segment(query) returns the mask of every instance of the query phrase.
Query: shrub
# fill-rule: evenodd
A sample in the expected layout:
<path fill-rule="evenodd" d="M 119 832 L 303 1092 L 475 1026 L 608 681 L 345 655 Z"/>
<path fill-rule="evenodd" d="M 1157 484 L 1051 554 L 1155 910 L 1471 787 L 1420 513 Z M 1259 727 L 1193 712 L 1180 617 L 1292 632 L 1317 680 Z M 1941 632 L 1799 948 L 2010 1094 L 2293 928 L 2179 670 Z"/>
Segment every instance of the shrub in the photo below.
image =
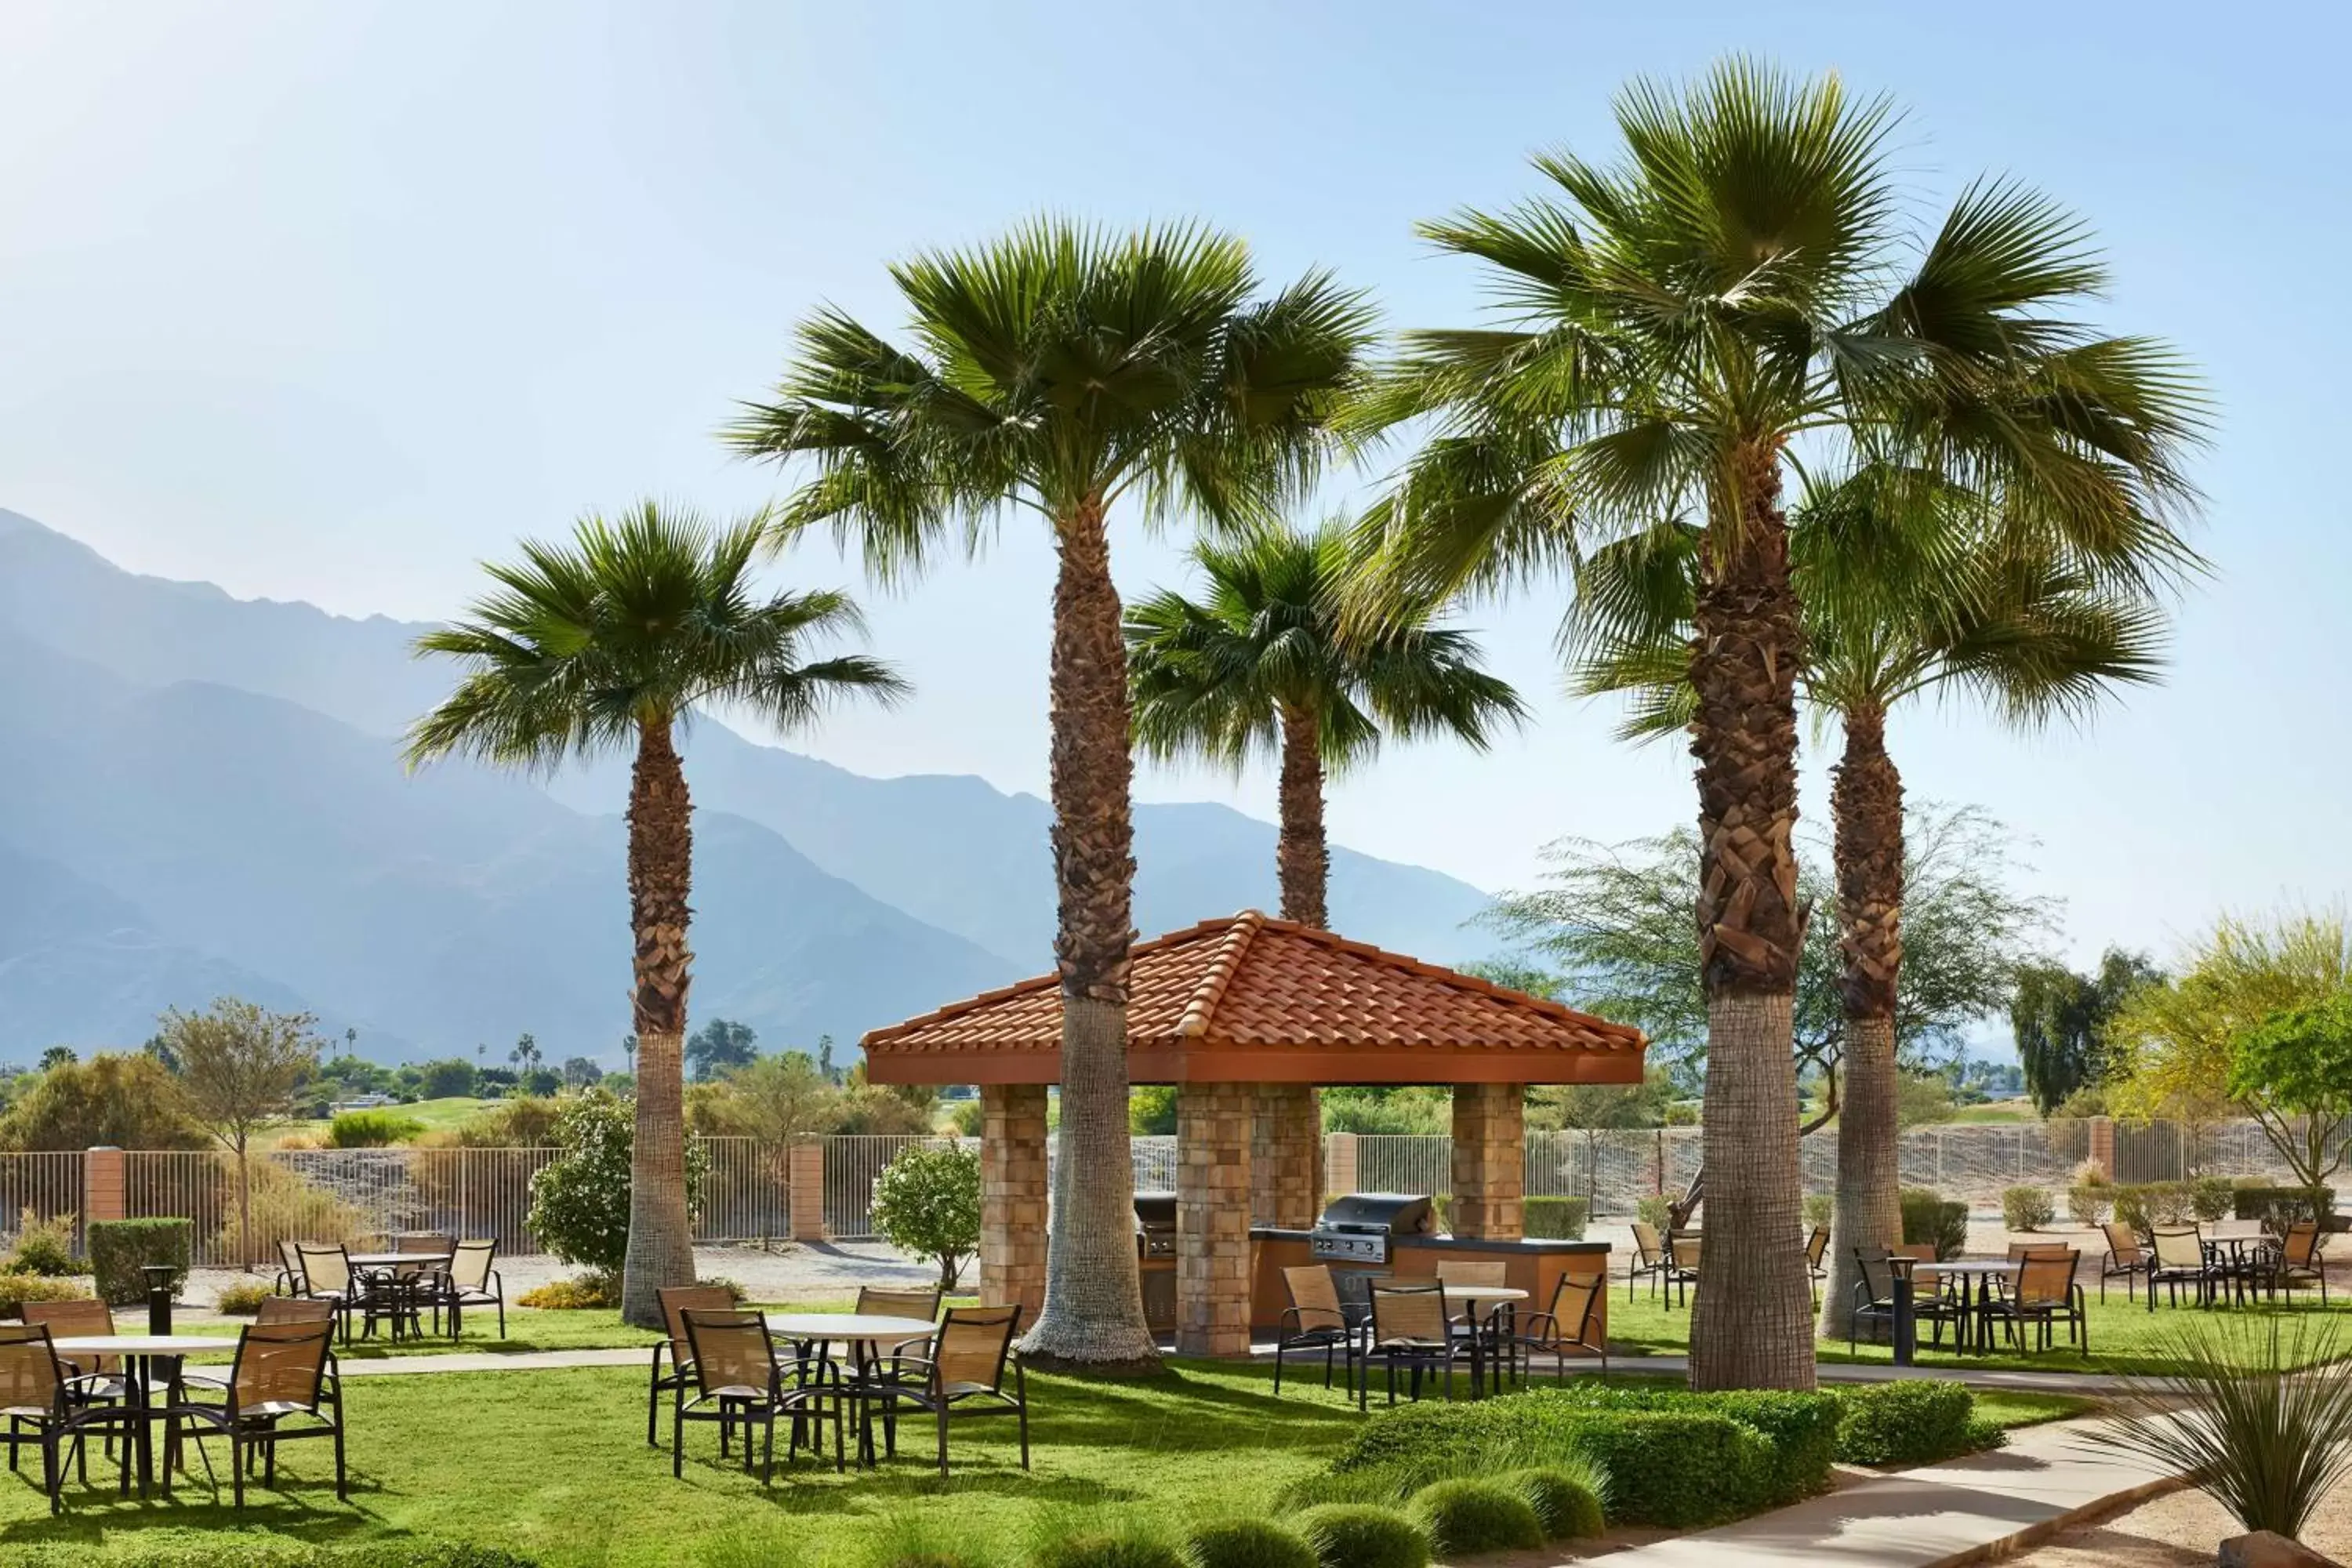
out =
<path fill-rule="evenodd" d="M 1868 1466 L 1903 1466 L 1937 1462 L 1983 1446 L 1973 1438 L 1974 1397 L 1965 1384 L 1937 1380 L 1908 1379 L 1884 1384 L 1853 1385 L 1836 1392 L 1841 1411 L 1837 1437 L 1837 1458 L 1843 1463 Z"/>
<path fill-rule="evenodd" d="M 1428 1538 L 1415 1523 L 1395 1510 L 1363 1504 L 1334 1504 L 1310 1510 L 1297 1518 L 1297 1527 L 1314 1551 L 1321 1568 L 1427 1568 L 1430 1559 Z"/>
<path fill-rule="evenodd" d="M 1265 1520 L 1238 1520 L 1204 1525 L 1192 1532 L 1185 1544 L 1184 1554 L 1192 1568 L 1319 1568 L 1316 1552 L 1304 1537 L 1277 1522 Z"/>
<path fill-rule="evenodd" d="M 2196 1219 L 2208 1224 L 2231 1215 L 2234 1201 L 2234 1189 L 2229 1178 L 2216 1175 L 2205 1175 L 2191 1179 L 2188 1184 L 2189 1206 Z"/>
<path fill-rule="evenodd" d="M 1636 1215 L 1638 1219 L 1663 1233 L 1669 1227 L 1671 1200 L 1664 1194 L 1653 1194 L 1637 1199 Z"/>
<path fill-rule="evenodd" d="M 1801 1202 L 1803 1222 L 1809 1227 L 1827 1226 L 1832 1223 L 1835 1205 L 1834 1194 L 1827 1193 L 1805 1194 Z"/>
<path fill-rule="evenodd" d="M 2032 1233 L 2048 1226 L 2055 1220 L 2055 1207 L 2049 1191 L 2039 1186 L 2019 1185 L 2004 1189 L 2001 1201 L 2004 1224 L 2010 1231 Z"/>
<path fill-rule="evenodd" d="M 908 1147 L 892 1160 L 875 1183 L 870 1216 L 877 1232 L 898 1249 L 938 1261 L 941 1290 L 953 1291 L 963 1261 L 977 1250 L 981 1231 L 981 1168 L 978 1152 L 951 1145 Z"/>
<path fill-rule="evenodd" d="M 2271 1234 L 2283 1236 L 2290 1224 L 2321 1219 L 2333 1212 L 2334 1189 L 2253 1184 L 2236 1187 L 2232 1194 L 2234 1215 L 2237 1219 L 2259 1221 Z"/>
<path fill-rule="evenodd" d="M 842 1558 L 826 1560 L 851 1568 L 992 1568 L 998 1558 L 984 1540 L 975 1542 L 973 1532 L 939 1516 L 886 1510 L 866 1528 L 859 1531 Z M 700 1554 L 701 1568 L 774 1568 L 775 1564 L 803 1561 L 797 1542 L 784 1540 L 785 1531 L 742 1531 L 705 1546 Z"/>
<path fill-rule="evenodd" d="M 35 1209 L 27 1207 L 21 1211 L 17 1237 L 5 1264 L 7 1272 L 51 1276 L 67 1276 L 79 1272 L 73 1248 L 75 1215 L 68 1212 L 44 1221 Z"/>
<path fill-rule="evenodd" d="M 88 1277 L 63 1278 L 31 1274 L 0 1273 L 0 1317 L 14 1319 L 20 1317 L 22 1305 L 28 1302 L 89 1300 L 94 1293 Z"/>
<path fill-rule="evenodd" d="M 1958 1258 L 1966 1248 L 1968 1208 L 1964 1202 L 1948 1202 L 1932 1188 L 1904 1187 L 1900 1192 L 1900 1204 L 1905 1245 L 1933 1245 L 1938 1260 Z"/>
<path fill-rule="evenodd" d="M 2083 1181 L 2073 1184 L 2067 1189 L 2068 1217 L 2075 1225 L 2087 1227 L 2100 1224 L 2107 1216 L 2115 1189 L 2103 1180 L 2098 1182 Z"/>
<path fill-rule="evenodd" d="M 2115 1218 L 2144 1237 L 2154 1225 L 2171 1225 L 2185 1222 L 2196 1213 L 2196 1203 L 2190 1183 L 2165 1182 L 2116 1187 L 2113 1192 Z"/>
<path fill-rule="evenodd" d="M 599 1089 L 591 1089 L 570 1104 L 557 1119 L 554 1134 L 558 1155 L 531 1177 L 528 1225 L 552 1255 L 563 1262 L 616 1275 L 625 1260 L 631 1199 L 631 1162 L 635 1108 Z M 699 1140 L 688 1142 L 686 1173 L 689 1214 L 696 1207 L 708 1157 Z"/>
<path fill-rule="evenodd" d="M 614 1310 L 620 1305 L 621 1283 L 619 1273 L 593 1270 L 581 1276 L 553 1279 L 518 1296 L 516 1304 L 540 1310 Z"/>
<path fill-rule="evenodd" d="M 268 1283 L 257 1279 L 241 1279 L 223 1288 L 216 1298 L 215 1310 L 225 1316 L 252 1316 L 257 1314 L 262 1302 L 272 1296 Z"/>
<path fill-rule="evenodd" d="M 1033 1568 L 1187 1568 L 1185 1557 L 1177 1548 L 1151 1535 L 1110 1530 L 1080 1531 L 1056 1532 L 1041 1541 L 1032 1554 Z"/>
<path fill-rule="evenodd" d="M 1581 1539 L 1600 1535 L 1605 1528 L 1604 1510 L 1596 1488 L 1565 1468 L 1541 1467 L 1520 1470 L 1502 1479 L 1529 1504 L 1549 1540 Z"/>
<path fill-rule="evenodd" d="M 86 1246 L 99 1297 L 112 1305 L 130 1305 L 144 1300 L 147 1288 L 143 1268 L 153 1264 L 173 1267 L 172 1289 L 175 1295 L 184 1287 L 192 1256 L 193 1223 L 185 1218 L 140 1218 L 90 1222 L 86 1228 Z"/>
<path fill-rule="evenodd" d="M 334 1116 L 328 1130 L 327 1147 L 341 1149 L 376 1148 L 408 1142 L 425 1131 L 422 1121 L 385 1110 L 349 1110 Z"/>
<path fill-rule="evenodd" d="M 1530 1237 L 1580 1240 L 1585 1237 L 1590 1218 L 1590 1203 L 1585 1197 L 1529 1197 L 1524 1200 L 1524 1234 Z"/>
<path fill-rule="evenodd" d="M 1532 1507 L 1517 1491 L 1492 1481 L 1466 1478 L 1436 1482 L 1419 1492 L 1412 1500 L 1411 1512 L 1427 1533 L 1434 1555 L 1446 1560 L 1494 1551 L 1538 1547 L 1547 1540 L 1544 1527 Z"/>

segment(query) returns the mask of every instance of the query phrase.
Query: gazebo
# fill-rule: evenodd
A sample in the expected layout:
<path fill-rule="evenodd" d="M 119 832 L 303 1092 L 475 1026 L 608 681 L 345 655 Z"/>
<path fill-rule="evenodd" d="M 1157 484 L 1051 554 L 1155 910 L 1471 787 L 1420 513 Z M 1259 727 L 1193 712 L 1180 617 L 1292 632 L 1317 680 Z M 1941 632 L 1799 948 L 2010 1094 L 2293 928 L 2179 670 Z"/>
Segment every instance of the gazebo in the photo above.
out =
<path fill-rule="evenodd" d="M 1296 1229 L 1313 1226 L 1325 1197 L 1317 1086 L 1431 1084 L 1454 1088 L 1451 1220 L 1455 1237 L 1516 1242 L 1523 1234 L 1523 1099 L 1527 1085 L 1640 1082 L 1645 1042 L 1640 1032 L 1552 1002 L 1318 930 L 1246 911 L 1171 932 L 1134 948 L 1129 1021 L 1131 1081 L 1178 1086 L 1177 1347 L 1189 1354 L 1244 1354 L 1249 1349 L 1253 1282 L 1252 1223 Z M 1046 1089 L 1058 1080 L 1061 1007 L 1057 977 L 1044 974 L 866 1035 L 868 1079 L 877 1083 L 978 1084 L 983 1108 L 982 1289 L 986 1300 L 1043 1305 L 1047 1228 Z"/>

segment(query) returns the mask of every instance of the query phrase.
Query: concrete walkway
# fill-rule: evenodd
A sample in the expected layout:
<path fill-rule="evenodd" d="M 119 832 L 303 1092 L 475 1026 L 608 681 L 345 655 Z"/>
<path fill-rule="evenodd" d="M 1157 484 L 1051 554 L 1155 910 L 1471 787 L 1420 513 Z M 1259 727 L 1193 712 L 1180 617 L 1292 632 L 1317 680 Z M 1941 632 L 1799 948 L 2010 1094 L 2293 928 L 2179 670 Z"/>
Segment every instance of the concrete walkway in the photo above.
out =
<path fill-rule="evenodd" d="M 651 1346 L 519 1352 L 465 1352 L 438 1354 L 338 1360 L 337 1370 L 342 1377 L 395 1374 L 499 1372 L 627 1366 L 644 1369 L 648 1365 Z"/>
<path fill-rule="evenodd" d="M 1831 1494 L 1723 1527 L 1608 1556 L 1610 1568 L 1726 1568 L 1734 1564 L 1849 1564 L 1861 1568 L 1947 1568 L 1986 1560 L 2046 1537 L 2074 1520 L 2177 1487 L 2180 1483 L 2138 1458 L 2091 1446 L 2084 1438 L 2093 1423 L 2070 1422 L 2017 1431 L 2010 1447 L 1944 1464 L 1854 1482 Z"/>

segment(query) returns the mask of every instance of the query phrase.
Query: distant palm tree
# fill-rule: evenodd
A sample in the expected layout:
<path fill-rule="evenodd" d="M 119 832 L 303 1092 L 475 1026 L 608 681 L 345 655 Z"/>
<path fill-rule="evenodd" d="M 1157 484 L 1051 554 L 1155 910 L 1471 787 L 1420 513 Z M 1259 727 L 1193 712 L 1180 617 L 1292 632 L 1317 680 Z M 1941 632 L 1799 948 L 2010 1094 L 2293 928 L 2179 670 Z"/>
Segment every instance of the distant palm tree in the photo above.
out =
<path fill-rule="evenodd" d="M 1754 60 L 1732 59 L 1686 87 L 1637 81 L 1616 104 L 1625 156 L 1605 167 L 1561 151 L 1537 160 L 1554 194 L 1500 213 L 1469 212 L 1423 229 L 1442 248 L 1486 262 L 1498 285 L 1493 329 L 1420 332 L 1355 417 L 1361 434 L 1424 420 L 1431 435 L 1367 521 L 1385 557 L 1372 582 L 1435 595 L 1526 582 L 1608 539 L 1683 515 L 1702 525 L 1693 658 L 1701 858 L 1699 921 L 1709 1038 L 1704 1115 L 1708 1205 L 1690 1368 L 1694 1387 L 1814 1385 L 1813 1323 L 1802 1253 L 1790 1008 L 1806 912 L 1797 896 L 1795 683 L 1801 663 L 1801 606 L 1790 576 L 1782 480 L 1790 464 L 1848 452 L 1918 468 L 1990 492 L 2081 561 L 2112 560 L 2139 524 L 2193 503 L 2179 463 L 2201 429 L 2203 402 L 2177 354 L 2149 340 L 2107 336 L 2070 314 L 2105 280 L 2076 220 L 2006 181 L 1966 187 L 1936 230 L 1911 242 L 1885 102 L 1851 102 L 1835 76 L 1799 81 Z"/>
<path fill-rule="evenodd" d="M 1843 1006 L 1836 1197 L 1819 1332 L 1841 1340 L 1849 1334 L 1857 1248 L 1901 1242 L 1897 1150 L 1897 1016 L 1906 851 L 1901 777 L 1885 743 L 1885 720 L 1902 703 L 1934 693 L 1958 692 L 1981 701 L 2010 725 L 2031 731 L 2060 720 L 2084 721 L 2112 688 L 2158 679 L 2166 632 L 2160 606 L 2138 585 L 2193 566 L 2196 558 L 2159 522 L 2146 521 L 2133 570 L 2103 577 L 2067 563 L 1999 508 L 1929 477 L 1871 468 L 1809 494 L 1790 514 L 1791 576 L 1804 609 L 1802 691 L 1818 714 L 1838 718 L 1844 738 L 1832 794 Z M 1670 523 L 1601 548 L 1580 566 L 1570 634 L 1574 686 L 1584 692 L 1625 691 L 1635 700 L 1622 735 L 1647 740 L 1686 730 L 1697 704 L 1688 674 L 1702 539 L 1696 527 Z"/>
<path fill-rule="evenodd" d="M 809 726 L 830 701 L 857 695 L 894 702 L 907 689 L 887 665 L 854 654 L 804 662 L 809 641 L 863 630 L 857 606 L 841 593 L 762 594 L 751 573 L 767 531 L 764 515 L 717 527 L 693 514 L 644 502 L 614 520 L 587 516 L 568 543 L 525 542 L 522 563 L 488 567 L 500 590 L 475 603 L 467 618 L 416 639 L 418 652 L 458 658 L 467 671 L 453 694 L 410 729 L 406 751 L 412 766 L 454 753 L 546 772 L 570 760 L 628 749 L 635 756 L 628 811 L 628 876 L 635 951 L 634 1025 L 640 1044 L 623 1316 L 634 1325 L 659 1327 L 658 1288 L 692 1282 L 694 1269 L 685 1193 L 682 1063 L 690 963 L 691 804 L 674 732 L 700 708 L 724 705 L 790 732 Z"/>
<path fill-rule="evenodd" d="M 1371 330 L 1362 300 L 1318 271 L 1265 299 L 1242 242 L 1196 226 L 1153 227 L 1121 237 L 1044 218 L 973 250 L 923 254 L 891 269 L 912 318 L 910 347 L 901 349 L 838 310 L 810 317 L 774 402 L 751 406 L 729 435 L 745 455 L 813 463 L 815 474 L 785 505 L 782 532 L 825 522 L 884 581 L 919 572 L 943 547 L 978 552 L 1003 515 L 1026 510 L 1045 521 L 1057 550 L 1050 675 L 1052 840 L 1059 907 L 1056 949 L 1063 1009 L 1060 1140 L 1044 1309 L 1023 1346 L 1033 1363 L 1149 1369 L 1159 1361 L 1143 1313 L 1132 1230 L 1127 1033 L 1133 877 L 1129 690 L 1107 522 L 1120 500 L 1139 502 L 1147 521 L 1189 511 L 1223 525 L 1269 521 L 1306 494 L 1330 444 L 1328 417 L 1350 384 Z"/>
<path fill-rule="evenodd" d="M 1384 730 L 1407 738 L 1444 732 L 1484 751 L 1496 726 L 1523 720 L 1526 710 L 1508 684 L 1479 668 L 1477 646 L 1466 632 L 1436 626 L 1436 611 L 1424 604 L 1406 608 L 1342 635 L 1342 593 L 1354 567 L 1347 529 L 1330 523 L 1311 532 L 1265 528 L 1230 546 L 1203 542 L 1192 552 L 1207 590 L 1198 602 L 1167 590 L 1131 608 L 1126 623 L 1138 743 L 1161 761 L 1195 753 L 1240 769 L 1256 754 L 1280 759 L 1278 868 L 1282 917 L 1318 928 L 1327 928 L 1328 853 L 1324 821 L 1326 776 L 1371 757 Z"/>

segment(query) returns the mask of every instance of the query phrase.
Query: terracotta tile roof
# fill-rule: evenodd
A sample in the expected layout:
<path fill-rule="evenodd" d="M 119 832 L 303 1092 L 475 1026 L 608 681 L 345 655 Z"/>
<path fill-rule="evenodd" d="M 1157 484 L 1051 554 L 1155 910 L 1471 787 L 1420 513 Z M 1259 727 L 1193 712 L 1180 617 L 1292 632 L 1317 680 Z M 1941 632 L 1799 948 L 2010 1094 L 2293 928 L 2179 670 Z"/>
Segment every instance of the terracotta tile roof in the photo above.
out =
<path fill-rule="evenodd" d="M 1644 1040 L 1638 1030 L 1442 967 L 1250 910 L 1166 934 L 1134 948 L 1129 1026 L 1131 1054 L 1193 1058 L 1235 1052 L 1325 1057 L 1341 1082 L 1342 1058 L 1362 1052 L 1429 1054 L 1427 1083 L 1453 1081 L 1442 1059 L 1455 1053 L 1508 1052 L 1528 1064 L 1534 1082 L 1555 1077 L 1532 1058 L 1598 1053 L 1631 1059 L 1609 1064 L 1606 1073 L 1578 1069 L 1573 1078 L 1638 1079 Z M 879 1078 L 891 1058 L 970 1053 L 976 1058 L 1059 1051 L 1061 1005 L 1057 978 L 1047 974 L 980 995 L 865 1036 L 863 1043 Z"/>

